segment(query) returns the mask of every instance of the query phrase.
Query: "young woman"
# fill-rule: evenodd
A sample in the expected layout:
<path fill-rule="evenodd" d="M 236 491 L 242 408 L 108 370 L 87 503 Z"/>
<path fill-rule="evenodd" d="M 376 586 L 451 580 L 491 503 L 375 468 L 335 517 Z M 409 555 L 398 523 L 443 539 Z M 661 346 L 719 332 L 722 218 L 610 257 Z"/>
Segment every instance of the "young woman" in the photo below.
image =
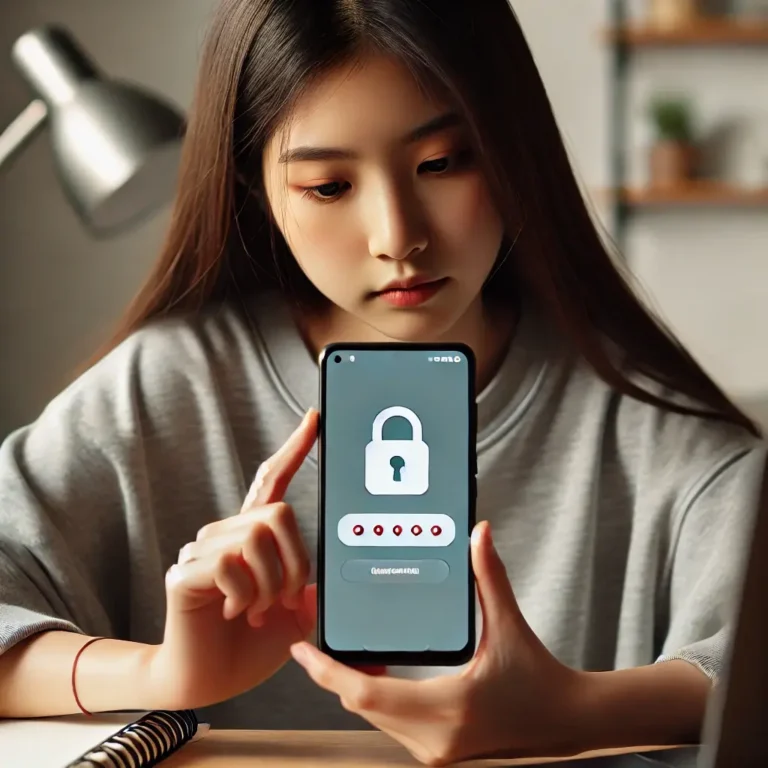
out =
<path fill-rule="evenodd" d="M 224 0 L 209 35 L 188 135 L 172 227 L 161 257 L 109 346 L 30 424 L 5 440 L 0 456 L 0 715 L 26 717 L 123 708 L 200 708 L 215 727 L 288 728 L 382 728 L 428 764 L 472 756 L 696 739 L 709 690 L 726 653 L 730 605 L 758 478 L 758 431 L 639 303 L 607 253 L 579 194 L 541 81 L 515 16 L 505 0 L 451 3 L 440 0 Z M 478 356 L 479 523 L 471 553 L 482 607 L 482 636 L 476 657 L 461 670 L 418 681 L 395 669 L 384 675 L 337 665 L 313 648 L 316 523 L 316 354 L 331 340 L 466 341 Z"/>

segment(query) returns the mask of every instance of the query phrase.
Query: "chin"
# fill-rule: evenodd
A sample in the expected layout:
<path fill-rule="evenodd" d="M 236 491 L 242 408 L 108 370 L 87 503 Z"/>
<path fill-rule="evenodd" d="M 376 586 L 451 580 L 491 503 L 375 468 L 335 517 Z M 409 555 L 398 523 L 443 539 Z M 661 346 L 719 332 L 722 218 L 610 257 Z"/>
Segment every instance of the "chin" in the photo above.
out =
<path fill-rule="evenodd" d="M 451 312 L 430 311 L 425 309 L 418 311 L 408 311 L 398 310 L 385 313 L 384 317 L 380 316 L 366 320 L 369 324 L 388 339 L 399 342 L 430 343 L 441 341 L 450 341 L 453 335 L 452 331 L 462 316 L 455 311 Z"/>

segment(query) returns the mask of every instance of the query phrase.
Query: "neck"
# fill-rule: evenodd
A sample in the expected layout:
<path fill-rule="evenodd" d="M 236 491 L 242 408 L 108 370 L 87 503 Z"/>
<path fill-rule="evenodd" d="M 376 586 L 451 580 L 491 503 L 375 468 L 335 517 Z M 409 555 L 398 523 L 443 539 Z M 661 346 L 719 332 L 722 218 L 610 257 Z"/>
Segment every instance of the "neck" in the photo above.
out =
<path fill-rule="evenodd" d="M 447 331 L 428 340 L 436 342 L 464 343 L 472 349 L 476 358 L 476 386 L 478 393 L 491 381 L 505 356 L 517 325 L 517 312 L 513 309 L 488 306 L 479 296 L 463 316 Z M 304 314 L 297 318 L 297 325 L 315 360 L 322 348 L 331 343 L 346 343 L 387 342 L 393 339 L 337 306 L 333 305 L 321 310 Z"/>

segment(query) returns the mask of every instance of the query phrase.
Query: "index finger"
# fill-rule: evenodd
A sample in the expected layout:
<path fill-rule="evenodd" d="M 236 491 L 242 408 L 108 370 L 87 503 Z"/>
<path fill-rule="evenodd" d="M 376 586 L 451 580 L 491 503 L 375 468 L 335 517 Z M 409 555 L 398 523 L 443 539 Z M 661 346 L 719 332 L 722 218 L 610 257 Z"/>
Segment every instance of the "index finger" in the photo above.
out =
<path fill-rule="evenodd" d="M 271 457 L 260 465 L 240 512 L 246 511 L 254 507 L 282 501 L 288 485 L 310 451 L 317 437 L 318 421 L 318 412 L 311 408 L 305 415 L 302 421 L 278 451 Z"/>

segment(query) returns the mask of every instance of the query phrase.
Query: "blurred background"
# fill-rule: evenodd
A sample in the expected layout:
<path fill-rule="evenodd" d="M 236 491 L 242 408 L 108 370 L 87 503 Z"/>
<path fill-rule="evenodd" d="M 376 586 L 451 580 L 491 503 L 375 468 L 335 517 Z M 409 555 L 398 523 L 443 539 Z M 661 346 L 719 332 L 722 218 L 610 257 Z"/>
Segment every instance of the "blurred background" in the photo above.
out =
<path fill-rule="evenodd" d="M 644 289 L 646 297 L 709 371 L 745 409 L 768 426 L 768 36 L 768 0 L 513 0 L 550 95 L 578 175 L 597 217 Z M 96 235 L 84 225 L 55 170 L 54 144 L 44 130 L 0 170 L 0 437 L 32 419 L 67 382 L 74 368 L 93 351 L 138 288 L 158 252 L 169 217 L 168 203 L 111 236 Z M 14 42 L 30 30 L 52 24 L 63 25 L 108 76 L 137 84 L 185 113 L 192 99 L 201 39 L 217 0 L 140 0 L 106 3 L 101 0 L 27 0 L 0 4 L 0 131 L 25 110 L 33 95 L 11 59 Z"/>

